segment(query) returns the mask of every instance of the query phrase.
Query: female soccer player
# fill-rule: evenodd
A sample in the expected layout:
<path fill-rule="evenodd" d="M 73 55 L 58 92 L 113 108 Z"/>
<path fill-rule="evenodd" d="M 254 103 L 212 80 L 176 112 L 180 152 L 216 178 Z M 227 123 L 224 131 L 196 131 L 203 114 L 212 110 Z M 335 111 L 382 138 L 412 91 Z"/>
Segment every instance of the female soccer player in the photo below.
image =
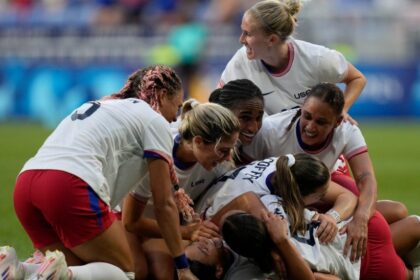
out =
<path fill-rule="evenodd" d="M 359 202 L 352 221 L 347 227 L 349 236 L 354 240 L 353 247 L 361 246 L 365 248 L 367 231 L 367 222 L 376 209 L 384 215 L 389 224 L 407 217 L 407 211 L 404 205 L 398 202 L 390 201 L 377 201 L 377 184 L 366 143 L 360 130 L 357 126 L 347 122 L 343 122 L 342 112 L 344 105 L 344 99 L 342 91 L 335 85 L 328 83 L 321 83 L 311 89 L 301 109 L 290 110 L 270 116 L 265 119 L 262 128 L 256 136 L 251 144 L 243 147 L 242 152 L 247 155 L 242 158 L 262 159 L 267 157 L 289 153 L 305 153 L 313 155 L 321 159 L 327 166 L 331 172 L 335 170 L 334 166 L 341 153 L 347 159 L 355 180 L 348 176 L 335 171 L 332 176 L 333 181 L 349 189 L 359 196 Z"/>
<path fill-rule="evenodd" d="M 349 109 L 364 88 L 366 80 L 362 73 L 349 63 L 341 53 L 331 49 L 292 38 L 291 36 L 297 24 L 296 15 L 301 7 L 299 0 L 284 1 L 266 0 L 257 3 L 244 13 L 241 26 L 242 33 L 238 41 L 245 46 L 239 49 L 228 63 L 222 74 L 219 84 L 221 87 L 228 82 L 235 79 L 251 79 L 261 90 L 265 99 L 265 110 L 269 115 L 301 105 L 305 99 L 309 89 L 321 82 L 342 83 L 346 84 L 345 95 L 344 119 L 355 122 L 348 114 Z"/>
<path fill-rule="evenodd" d="M 242 146 L 251 144 L 253 139 L 261 127 L 264 113 L 264 98 L 259 88 L 251 81 L 247 79 L 238 79 L 227 82 L 224 86 L 213 91 L 209 97 L 209 101 L 215 103 L 219 104 L 231 110 L 236 115 L 240 122 L 240 128 L 239 141 L 234 151 L 235 151 L 233 159 L 236 164 L 245 164 L 251 161 L 252 159 L 246 157 L 245 153 L 241 152 Z"/>
<path fill-rule="evenodd" d="M 211 103 L 201 104 L 194 100 L 189 100 L 183 103 L 182 118 L 178 130 L 174 137 L 174 147 L 172 152 L 179 188 L 189 196 L 193 203 L 198 203 L 207 190 L 208 186 L 217 178 L 229 170 L 233 169 L 233 165 L 230 161 L 230 156 L 238 138 L 239 130 L 239 122 L 232 112 L 220 105 Z M 162 238 L 160 230 L 155 220 L 141 216 L 142 210 L 146 207 L 144 193 L 138 189 L 127 197 L 123 210 L 123 221 L 127 230 L 137 236 L 141 235 L 142 239 L 147 238 Z M 173 276 L 171 269 L 162 269 L 166 267 L 172 268 L 172 264 L 164 266 L 163 262 L 171 262 L 170 255 L 156 253 L 163 250 L 156 240 L 143 241 L 135 250 L 136 260 L 136 274 L 146 275 L 145 266 L 139 263 L 145 263 L 144 256 L 140 255 L 143 246 L 150 264 L 150 273 L 157 279 L 167 279 Z M 188 240 L 192 239 L 191 235 L 199 225 L 196 219 L 192 224 L 181 227 L 182 237 Z M 213 232 L 213 235 L 218 236 L 218 232 Z"/>
<path fill-rule="evenodd" d="M 51 253 L 34 275 L 40 279 L 47 279 L 60 270 L 64 271 L 62 277 L 69 275 L 78 279 L 85 279 L 91 276 L 97 279 L 113 278 L 122 280 L 128 276 L 132 279 L 134 267 L 128 243 L 121 223 L 116 220 L 111 210 L 120 203 L 123 197 L 135 187 L 139 187 L 153 199 L 156 217 L 163 235 L 177 266 L 178 276 L 182 279 L 196 279 L 190 271 L 181 243 L 178 213 L 172 194 L 172 186 L 176 182 L 171 154 L 173 144 L 168 122 L 175 120 L 177 112 L 182 105 L 183 95 L 180 79 L 171 68 L 164 66 L 153 66 L 144 71 L 140 70 L 131 75 L 121 92 L 129 90 L 134 92 L 142 99 L 106 100 L 86 103 L 78 108 L 62 121 L 41 147 L 36 155 L 26 163 L 17 179 L 14 196 L 16 214 L 32 241 L 35 247 L 44 252 L 48 250 L 59 250 L 63 252 L 70 267 L 68 271 L 61 265 L 57 265 L 59 257 Z"/>
<path fill-rule="evenodd" d="M 335 213 L 331 211 L 319 217 L 317 213 L 306 210 L 305 207 L 320 199 L 325 199 L 326 192 L 329 186 L 329 172 L 326 166 L 318 159 L 306 154 L 289 155 L 257 161 L 228 173 L 220 182 L 221 186 L 211 206 L 206 212 L 206 217 L 211 217 L 213 222 L 221 226 L 222 235 L 232 249 L 245 256 L 252 257 L 263 268 L 271 263 L 266 261 L 270 256 L 270 251 L 263 248 L 257 248 L 262 244 L 271 246 L 269 242 L 265 241 L 258 236 L 258 230 L 238 225 L 229 228 L 230 232 L 225 228 L 222 217 L 231 209 L 241 209 L 257 215 L 260 207 L 254 204 L 251 198 L 241 199 L 235 202 L 240 195 L 249 191 L 257 194 L 271 212 L 284 217 L 290 225 L 289 236 L 293 237 L 295 245 L 312 269 L 318 271 L 325 271 L 349 279 L 358 278 L 360 268 L 351 264 L 350 259 L 355 262 L 361 258 L 353 259 L 352 254 L 348 257 L 342 251 L 350 240 L 343 234 L 347 225 L 337 222 L 342 234 L 336 234 L 328 241 L 323 240 L 319 232 L 323 226 L 311 225 L 311 222 L 325 216 L 337 217 Z M 407 270 L 393 247 L 390 229 L 381 215 L 377 211 L 369 221 L 369 238 L 367 242 L 367 253 L 362 260 L 360 275 L 362 279 L 370 279 L 373 275 L 383 279 L 410 279 L 411 271 Z M 407 229 L 401 238 L 406 238 L 418 243 L 420 235 L 407 235 Z M 274 231 L 269 233 L 274 242 L 278 236 L 278 232 Z M 262 195 L 262 189 L 270 189 L 268 195 Z M 419 229 L 420 224 L 418 220 L 412 225 Z M 329 247 L 324 244 L 334 240 Z M 287 255 L 282 255 L 283 259 L 287 262 Z M 401 233 L 405 230 L 400 227 Z"/>

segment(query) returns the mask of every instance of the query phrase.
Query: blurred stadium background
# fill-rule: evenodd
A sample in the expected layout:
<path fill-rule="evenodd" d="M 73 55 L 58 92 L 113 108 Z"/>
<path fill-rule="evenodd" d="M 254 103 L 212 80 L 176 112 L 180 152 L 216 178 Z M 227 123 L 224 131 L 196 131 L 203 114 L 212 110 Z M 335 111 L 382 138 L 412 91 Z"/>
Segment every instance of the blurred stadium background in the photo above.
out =
<path fill-rule="evenodd" d="M 26 159 L 33 155 L 55 125 L 77 106 L 86 101 L 96 99 L 119 90 L 130 73 L 136 69 L 154 63 L 163 63 L 173 66 L 182 77 L 187 95 L 205 101 L 216 85 L 225 64 L 239 47 L 240 22 L 243 11 L 257 1 L 252 0 L 18 0 L 0 0 L 0 241 L 0 246 L 7 244 L 15 246 L 22 258 L 32 251 L 30 243 L 16 219 L 13 210 L 12 195 L 15 178 Z M 297 38 L 338 49 L 368 77 L 368 85 L 349 113 L 359 121 L 367 141 L 378 178 L 380 198 L 396 199 L 406 203 L 411 213 L 420 214 L 420 150 L 418 146 L 420 142 L 420 0 L 313 0 L 305 2 L 298 19 Z"/>

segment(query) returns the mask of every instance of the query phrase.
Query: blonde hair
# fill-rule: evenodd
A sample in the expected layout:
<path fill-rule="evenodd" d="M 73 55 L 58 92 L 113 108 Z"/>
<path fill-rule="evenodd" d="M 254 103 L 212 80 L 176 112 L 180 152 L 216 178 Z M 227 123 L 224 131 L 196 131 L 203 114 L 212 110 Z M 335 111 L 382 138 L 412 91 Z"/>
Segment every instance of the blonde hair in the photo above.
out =
<path fill-rule="evenodd" d="M 179 132 L 182 139 L 189 140 L 196 136 L 200 136 L 208 143 L 218 143 L 223 137 L 230 137 L 231 134 L 240 130 L 240 123 L 236 116 L 228 109 L 218 104 L 212 103 L 207 103 L 201 104 L 197 101 L 193 99 L 189 99 L 183 103 L 181 115 L 181 123 L 179 127 Z"/>
<path fill-rule="evenodd" d="M 293 32 L 297 24 L 297 20 L 295 15 L 299 12 L 301 8 L 301 4 L 300 0 L 266 0 L 257 3 L 245 12 L 253 16 L 260 24 L 260 27 L 268 34 L 277 34 L 282 40 L 286 40 Z"/>

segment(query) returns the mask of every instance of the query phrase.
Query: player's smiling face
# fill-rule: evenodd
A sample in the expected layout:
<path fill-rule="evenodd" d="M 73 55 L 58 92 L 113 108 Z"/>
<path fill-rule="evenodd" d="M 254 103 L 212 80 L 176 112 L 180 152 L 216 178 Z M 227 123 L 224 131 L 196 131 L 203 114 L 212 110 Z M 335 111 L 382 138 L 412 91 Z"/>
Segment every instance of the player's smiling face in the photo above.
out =
<path fill-rule="evenodd" d="M 311 146 L 315 146 L 323 144 L 327 139 L 327 138 L 334 128 L 338 126 L 341 121 L 341 117 L 337 117 L 332 108 L 326 103 L 315 97 L 308 97 L 302 107 L 302 111 L 300 119 L 300 127 L 301 139 L 306 145 Z"/>
<path fill-rule="evenodd" d="M 256 134 L 262 126 L 262 122 L 264 111 L 264 105 L 262 100 L 258 98 L 253 98 L 253 99 L 245 101 L 240 102 L 232 111 L 240 121 L 240 132 L 239 139 L 243 145 L 249 145 L 252 141 Z"/>
<path fill-rule="evenodd" d="M 246 52 L 248 59 L 252 60 L 253 59 L 262 59 L 264 55 L 267 51 L 269 38 L 262 30 L 257 24 L 256 19 L 255 21 L 254 17 L 248 12 L 244 14 L 241 25 L 242 32 L 239 39 L 240 43 L 246 47 Z"/>

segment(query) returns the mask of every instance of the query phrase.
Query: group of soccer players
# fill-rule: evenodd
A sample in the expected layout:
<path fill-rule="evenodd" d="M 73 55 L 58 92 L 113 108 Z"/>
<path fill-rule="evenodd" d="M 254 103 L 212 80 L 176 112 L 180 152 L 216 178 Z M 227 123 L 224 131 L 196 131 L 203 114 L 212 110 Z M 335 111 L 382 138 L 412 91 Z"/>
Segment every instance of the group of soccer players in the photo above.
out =
<path fill-rule="evenodd" d="M 361 93 L 366 83 L 366 78 L 337 51 L 292 38 L 301 2 L 266 0 L 257 3 L 245 12 L 242 20 L 240 41 L 243 45 L 228 63 L 221 76 L 219 87 L 212 92 L 207 103 L 201 104 L 194 100 L 184 101 L 181 80 L 170 66 L 154 65 L 134 72 L 120 91 L 101 100 L 89 102 L 76 109 L 58 125 L 33 158 L 27 161 L 17 178 L 14 195 L 16 214 L 37 250 L 30 259 L 20 262 L 13 247 L 0 246 L 0 271 L 3 279 L 162 279 L 371 279 L 420 279 L 420 220 L 418 216 L 409 216 L 404 204 L 394 201 L 377 201 L 377 185 L 366 143 L 356 121 L 348 114 L 349 108 Z M 335 83 L 345 83 L 343 92 Z"/>

